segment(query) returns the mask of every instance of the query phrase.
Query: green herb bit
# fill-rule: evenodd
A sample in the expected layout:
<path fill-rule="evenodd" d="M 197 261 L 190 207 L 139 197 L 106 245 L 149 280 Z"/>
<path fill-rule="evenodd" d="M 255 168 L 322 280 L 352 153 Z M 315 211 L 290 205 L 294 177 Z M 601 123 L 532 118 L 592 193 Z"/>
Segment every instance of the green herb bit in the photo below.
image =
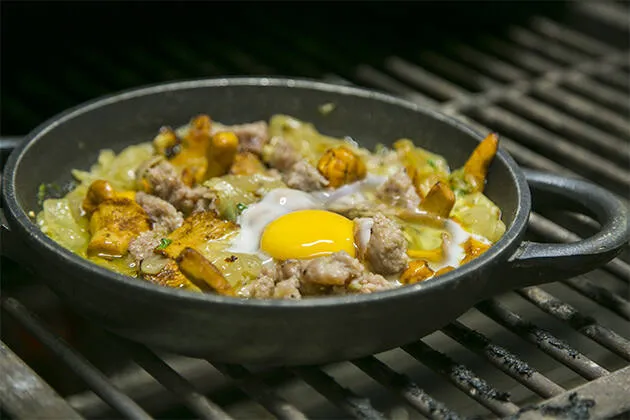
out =
<path fill-rule="evenodd" d="M 42 183 L 42 184 L 39 185 L 37 194 L 38 204 L 41 206 L 46 197 L 46 185 Z"/>
<path fill-rule="evenodd" d="M 247 206 L 245 204 L 241 203 L 237 203 L 236 206 L 239 216 L 246 208 L 247 210 Z"/>
<path fill-rule="evenodd" d="M 435 169 L 437 168 L 437 166 L 435 162 L 431 159 L 428 159 L 427 162 L 428 165 Z"/>
<path fill-rule="evenodd" d="M 43 183 L 39 185 L 37 195 L 38 203 L 40 207 L 47 198 L 58 198 L 62 196 L 63 192 L 61 187 L 55 183 L 47 184 Z"/>
<path fill-rule="evenodd" d="M 162 238 L 160 239 L 160 243 L 156 248 L 156 250 L 162 250 L 169 246 L 172 242 L 172 240 L 167 238 Z"/>

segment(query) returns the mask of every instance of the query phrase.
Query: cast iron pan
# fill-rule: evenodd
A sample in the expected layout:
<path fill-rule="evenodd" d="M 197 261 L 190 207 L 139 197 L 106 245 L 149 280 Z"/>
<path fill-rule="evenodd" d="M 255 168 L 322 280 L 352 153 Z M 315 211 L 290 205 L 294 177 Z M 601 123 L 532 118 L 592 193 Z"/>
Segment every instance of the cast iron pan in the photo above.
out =
<path fill-rule="evenodd" d="M 22 253 L 13 245 L 4 251 L 20 258 L 45 279 L 53 290 L 82 314 L 117 334 L 155 347 L 187 355 L 206 357 L 219 362 L 287 365 L 320 363 L 356 358 L 409 343 L 447 324 L 480 300 L 512 289 L 558 280 L 589 271 L 615 257 L 628 240 L 627 209 L 616 197 L 599 187 L 586 182 L 522 170 L 501 150 L 492 163 L 485 193 L 501 208 L 508 229 L 503 238 L 476 260 L 441 277 L 404 288 L 375 294 L 307 299 L 299 301 L 247 300 L 174 290 L 116 274 L 71 254 L 44 235 L 26 213 L 39 210 L 36 194 L 40 183 L 68 184 L 71 168 L 89 168 L 103 147 L 119 150 L 128 145 L 151 140 L 161 125 L 184 125 L 194 114 L 207 113 L 217 121 L 230 124 L 269 118 L 274 113 L 285 113 L 313 123 L 323 132 L 335 136 L 349 135 L 366 147 L 404 137 L 412 138 L 421 146 L 445 156 L 452 167 L 460 167 L 483 136 L 465 125 L 435 111 L 390 96 L 366 90 L 311 81 L 262 78 L 239 78 L 181 82 L 138 89 L 97 100 L 58 115 L 34 130 L 12 154 L 5 169 L 2 198 L 12 240 L 25 245 Z M 531 206 L 530 187 L 536 200 L 553 207 L 580 211 L 593 216 L 602 224 L 601 231 L 588 239 L 572 244 L 543 244 L 522 241 Z M 335 111 L 323 117 L 317 107 L 330 101 L 336 105 Z"/>

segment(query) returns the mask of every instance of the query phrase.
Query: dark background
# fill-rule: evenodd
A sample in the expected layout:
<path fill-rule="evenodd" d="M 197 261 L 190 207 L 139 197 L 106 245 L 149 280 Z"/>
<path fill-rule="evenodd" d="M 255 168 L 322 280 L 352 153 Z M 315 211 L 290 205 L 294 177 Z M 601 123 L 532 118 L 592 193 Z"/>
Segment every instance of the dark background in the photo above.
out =
<path fill-rule="evenodd" d="M 427 48 L 444 48 L 450 43 L 461 43 L 474 36 L 501 31 L 504 23 L 515 23 L 533 13 L 562 14 L 566 6 L 564 2 L 452 2 L 248 2 L 242 1 L 220 2 L 36 2 L 1 1 L 1 108 L 0 135 L 22 135 L 61 110 L 97 96 L 140 85 L 178 79 L 248 74 L 255 75 L 284 75 L 318 78 L 333 72 L 352 81 L 354 69 L 360 63 L 378 66 L 387 55 L 396 54 L 408 56 Z"/>

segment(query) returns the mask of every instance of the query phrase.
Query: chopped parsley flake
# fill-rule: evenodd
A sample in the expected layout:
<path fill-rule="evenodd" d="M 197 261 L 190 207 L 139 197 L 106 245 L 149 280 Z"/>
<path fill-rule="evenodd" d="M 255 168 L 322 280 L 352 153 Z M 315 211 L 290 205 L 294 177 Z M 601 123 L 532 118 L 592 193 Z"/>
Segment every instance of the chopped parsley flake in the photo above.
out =
<path fill-rule="evenodd" d="M 45 199 L 46 195 L 46 185 L 44 184 L 40 184 L 38 188 L 37 198 L 38 200 L 38 204 L 41 205 Z"/>
<path fill-rule="evenodd" d="M 61 189 L 56 183 L 50 184 L 43 184 L 43 183 L 39 185 L 37 194 L 38 204 L 41 206 L 46 199 L 52 196 L 59 196 L 63 193 Z"/>
<path fill-rule="evenodd" d="M 243 213 L 242 212 L 248 207 L 245 204 L 241 203 L 237 203 L 236 207 L 239 215 Z"/>
<path fill-rule="evenodd" d="M 172 240 L 167 238 L 162 238 L 160 239 L 160 243 L 156 248 L 156 250 L 162 250 L 169 246 L 172 242 Z"/>
<path fill-rule="evenodd" d="M 431 159 L 428 159 L 427 162 L 428 165 L 435 169 L 437 168 L 437 166 L 435 162 Z"/>

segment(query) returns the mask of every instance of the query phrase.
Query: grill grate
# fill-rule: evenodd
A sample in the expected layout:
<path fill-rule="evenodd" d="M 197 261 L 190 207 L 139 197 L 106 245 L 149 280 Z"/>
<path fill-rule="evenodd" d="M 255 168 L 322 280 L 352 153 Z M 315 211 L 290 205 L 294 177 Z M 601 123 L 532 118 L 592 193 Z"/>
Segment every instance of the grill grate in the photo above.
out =
<path fill-rule="evenodd" d="M 599 418 L 630 412 L 627 390 L 630 386 L 630 304 L 627 293 L 630 282 L 630 267 L 627 254 L 589 274 L 543 287 L 530 287 L 482 303 L 437 333 L 397 350 L 331 366 L 262 370 L 165 355 L 111 336 L 105 337 L 134 361 L 128 376 L 111 376 L 56 334 L 16 298 L 3 296 L 2 309 L 28 331 L 88 386 L 89 390 L 61 397 L 3 343 L 1 364 L 11 374 L 0 380 L 0 398 L 8 414 L 19 419 L 53 412 L 68 417 L 112 417 L 140 418 L 184 416 L 219 419 L 275 416 L 282 419 L 323 417 L 456 419 L 469 416 L 536 418 L 542 414 L 583 413 Z M 488 33 L 466 44 L 446 41 L 444 48 L 408 53 L 390 43 L 391 35 L 365 49 L 353 49 L 353 42 L 337 43 L 332 35 L 294 37 L 300 22 L 269 28 L 255 18 L 244 23 L 266 34 L 243 43 L 237 38 L 223 38 L 225 49 L 198 40 L 184 46 L 174 37 L 156 49 L 132 47 L 108 59 L 96 53 L 75 55 L 76 68 L 69 68 L 56 85 L 25 71 L 20 91 L 2 95 L 9 118 L 24 122 L 39 120 L 44 110 L 25 106 L 44 91 L 64 107 L 88 91 L 99 95 L 118 85 L 124 86 L 191 75 L 290 73 L 296 75 L 321 76 L 333 82 L 358 84 L 387 91 L 419 103 L 431 104 L 484 130 L 486 125 L 502 133 L 502 144 L 521 165 L 564 175 L 581 176 L 605 186 L 625 198 L 630 188 L 629 62 L 627 5 L 612 2 L 574 3 L 565 23 L 541 15 L 509 26 L 503 37 Z M 538 239 L 570 243 L 598 226 L 585 216 L 547 212 L 531 214 L 530 234 Z M 393 21 L 399 18 L 397 10 L 366 7 L 365 11 Z M 445 31 L 430 26 L 426 31 L 448 40 Z M 625 36 L 626 42 L 610 42 L 609 33 Z M 30 400 L 19 393 L 27 380 Z M 283 44 L 290 54 L 270 47 Z M 400 28 L 403 35 L 414 36 L 411 29 Z"/>

